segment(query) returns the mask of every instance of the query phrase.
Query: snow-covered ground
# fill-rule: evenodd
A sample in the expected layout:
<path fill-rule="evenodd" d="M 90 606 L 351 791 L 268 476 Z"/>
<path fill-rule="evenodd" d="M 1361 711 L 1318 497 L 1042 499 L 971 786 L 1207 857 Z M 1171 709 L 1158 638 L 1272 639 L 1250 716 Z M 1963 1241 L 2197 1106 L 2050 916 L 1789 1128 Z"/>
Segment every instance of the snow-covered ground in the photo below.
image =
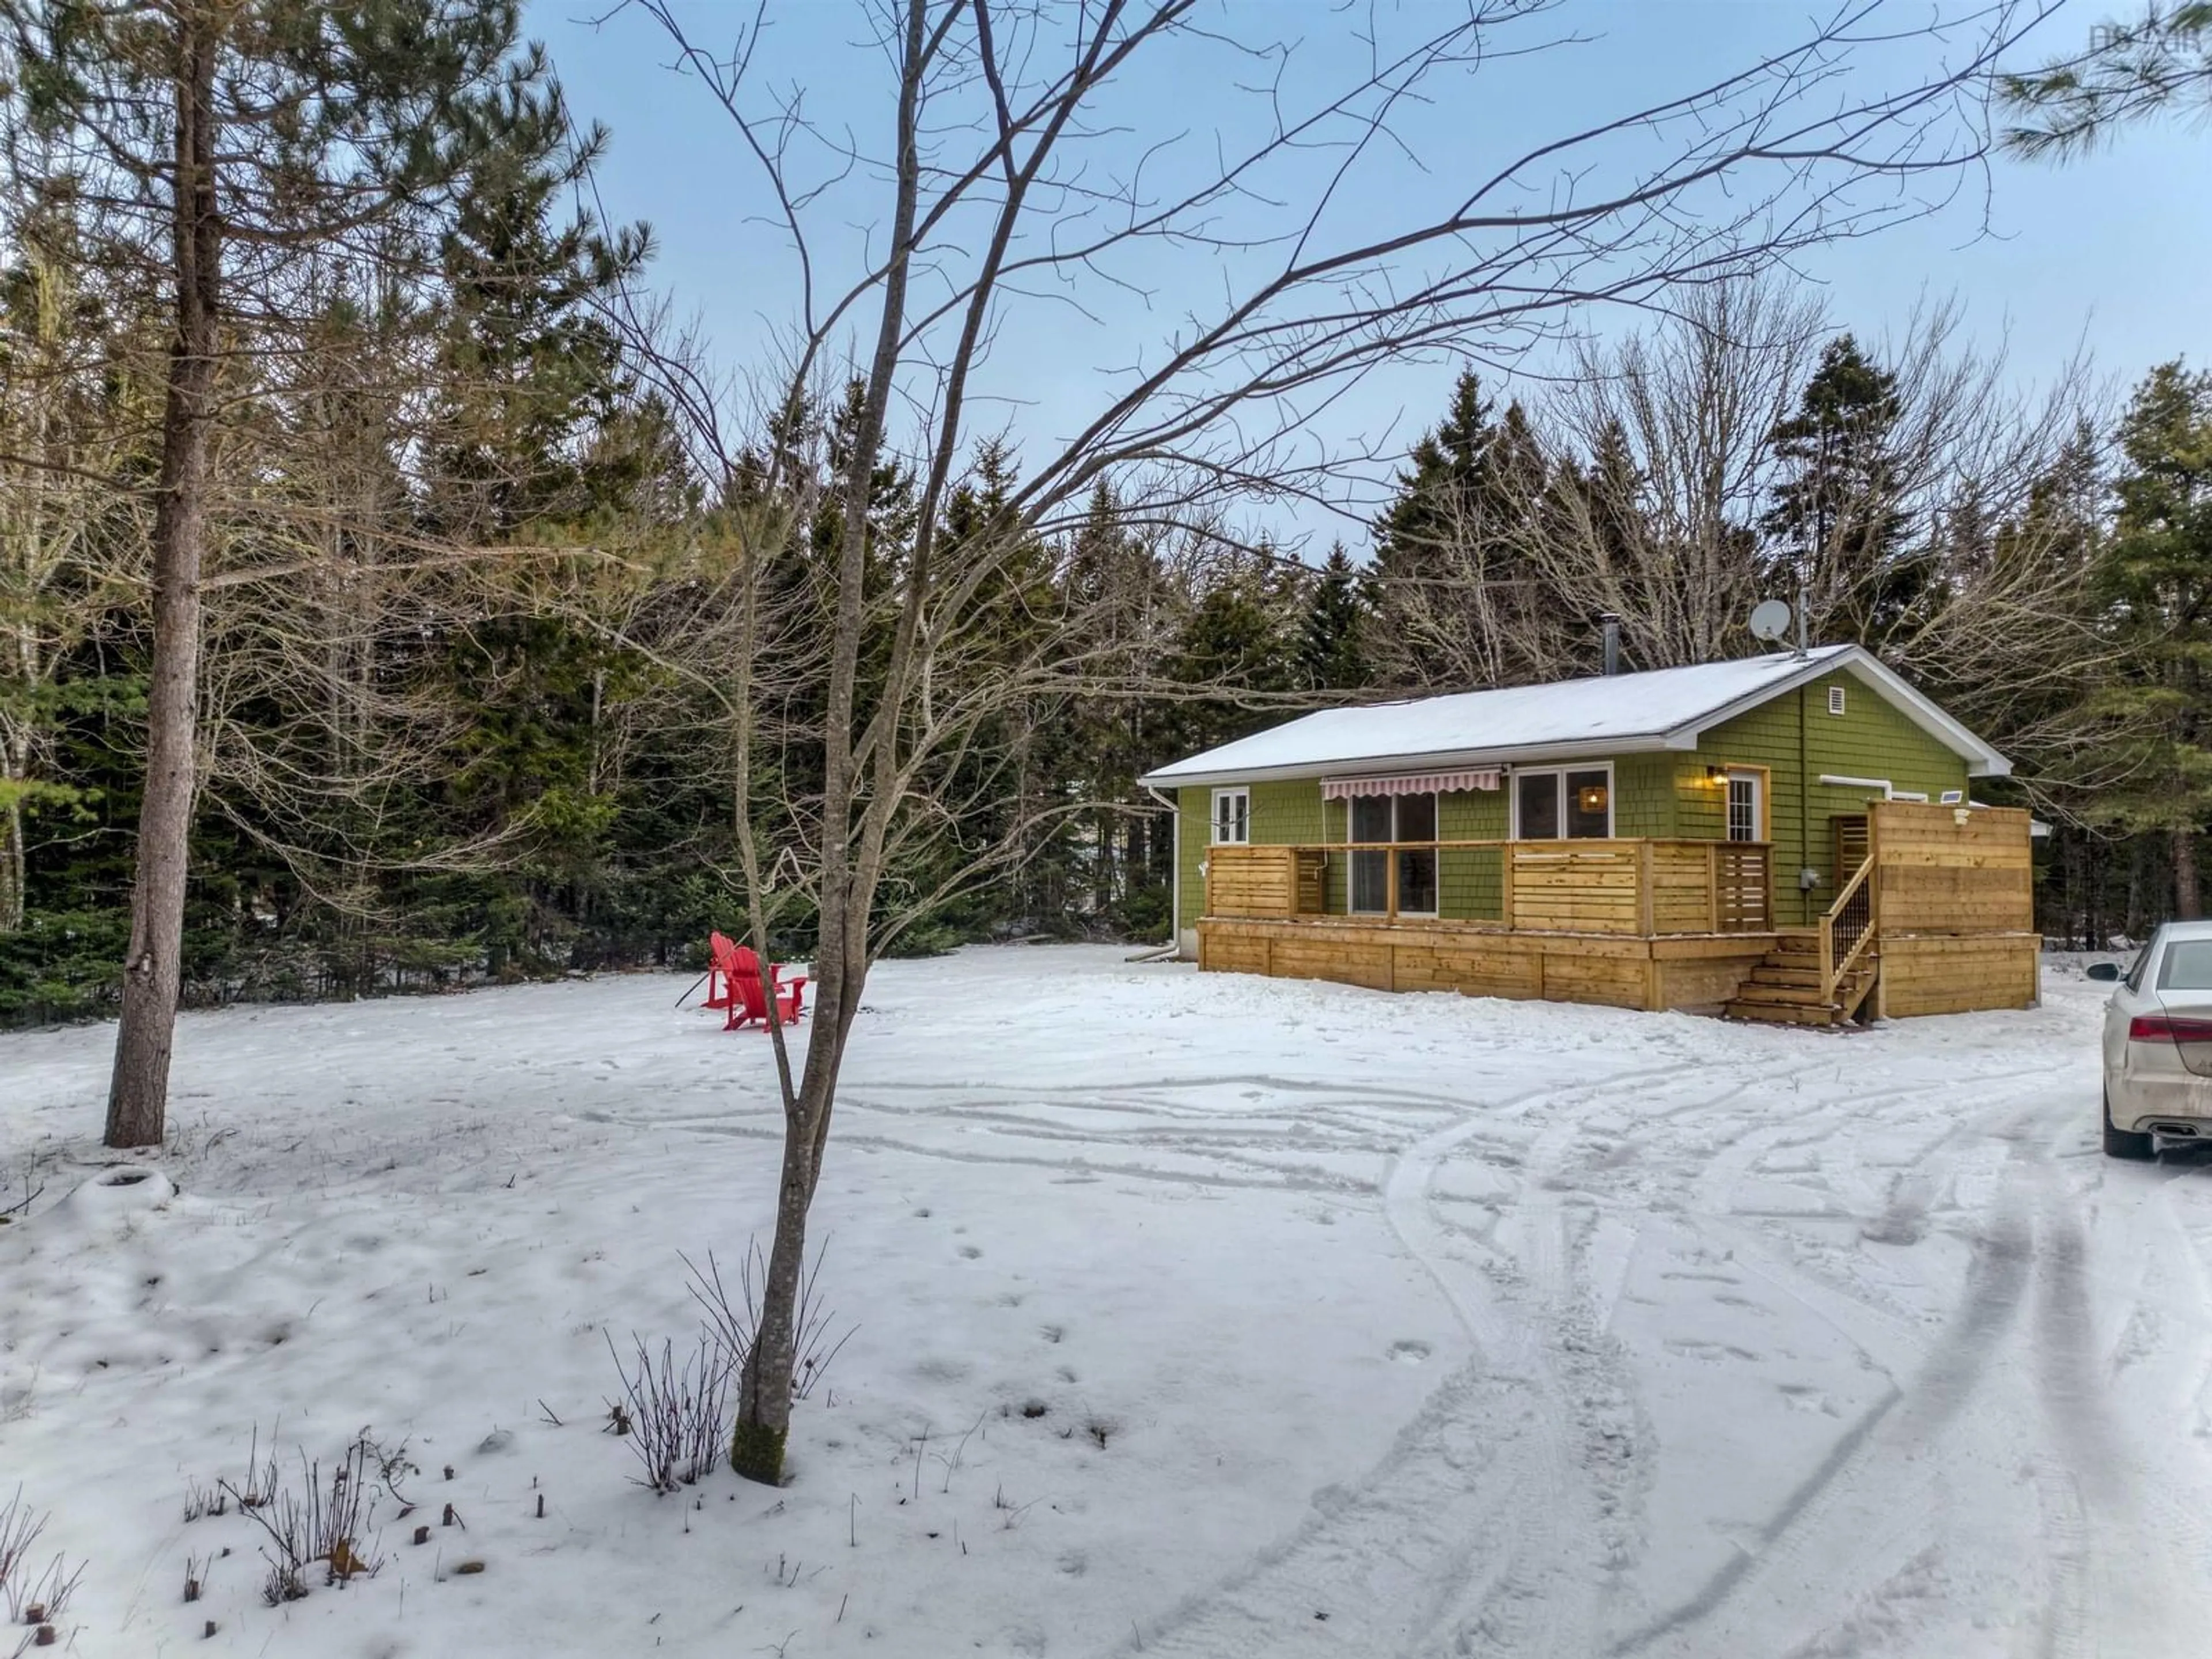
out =
<path fill-rule="evenodd" d="M 43 1182 L 44 1194 L 0 1234 L 0 1489 L 52 1516 L 45 1544 L 87 1565 L 64 1623 L 80 1655 L 2155 1655 L 2203 1651 L 2212 1637 L 2212 1164 L 2109 1164 L 2095 1141 L 2097 988 L 2054 967 L 2039 1011 L 1905 1022 L 1847 1036 L 1557 1006 L 1401 995 L 1127 964 L 1111 950 L 1012 948 L 881 967 L 872 982 L 816 1215 L 828 1298 L 856 1333 L 795 1419 L 790 1484 L 778 1493 L 717 1474 L 673 1498 L 651 1496 L 603 1420 L 617 1382 L 606 1343 L 694 1330 L 678 1252 L 733 1261 L 767 1219 L 777 1129 L 766 1040 L 673 1004 L 681 980 L 643 975 L 423 1000 L 191 1015 L 180 1026 L 167 1179 L 90 1190 L 112 1031 L 88 1028 L 0 1038 L 0 1208 Z M 329 1464 L 364 1427 L 420 1464 L 405 1522 L 384 1503 L 379 1574 L 271 1609 L 250 1518 L 182 1519 L 188 1488 L 243 1476 L 255 1432 Z M 211 1555 L 205 1597 L 182 1603 L 187 1555 Z"/>

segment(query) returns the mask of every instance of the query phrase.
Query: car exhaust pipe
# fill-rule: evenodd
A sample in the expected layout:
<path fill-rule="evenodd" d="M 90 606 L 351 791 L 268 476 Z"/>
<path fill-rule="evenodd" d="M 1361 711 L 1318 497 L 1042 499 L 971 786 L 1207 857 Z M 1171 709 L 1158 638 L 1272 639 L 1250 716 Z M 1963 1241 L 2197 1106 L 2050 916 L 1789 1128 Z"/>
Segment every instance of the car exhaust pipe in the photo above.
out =
<path fill-rule="evenodd" d="M 2184 1123 L 2154 1123 L 2149 1127 L 2150 1133 L 2172 1139 L 2199 1139 L 2200 1131 L 2197 1125 Z"/>

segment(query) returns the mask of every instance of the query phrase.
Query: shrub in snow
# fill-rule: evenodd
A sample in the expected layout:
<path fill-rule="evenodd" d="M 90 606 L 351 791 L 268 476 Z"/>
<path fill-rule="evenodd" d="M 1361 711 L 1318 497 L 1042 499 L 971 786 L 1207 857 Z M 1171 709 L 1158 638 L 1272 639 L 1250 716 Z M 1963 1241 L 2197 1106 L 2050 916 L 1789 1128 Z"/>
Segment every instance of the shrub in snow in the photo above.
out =
<path fill-rule="evenodd" d="M 738 1297 L 732 1299 L 712 1251 L 704 1273 L 688 1256 L 681 1257 L 689 1273 L 690 1293 L 704 1314 L 708 1328 L 732 1354 L 733 1377 L 743 1370 L 757 1332 L 759 1312 L 756 1274 L 764 1280 L 767 1264 L 756 1239 L 750 1240 L 741 1267 Z M 826 1250 L 826 1239 L 801 1280 L 792 1389 L 794 1400 L 806 1400 L 856 1327 L 830 1340 L 830 1328 L 836 1315 L 820 1301 L 818 1274 Z"/>
<path fill-rule="evenodd" d="M 627 1437 L 645 1472 L 637 1481 L 658 1494 L 671 1493 L 681 1485 L 694 1484 L 714 1468 L 721 1454 L 735 1368 L 730 1349 L 715 1332 L 702 1332 L 695 1352 L 678 1365 L 672 1340 L 664 1340 L 658 1363 L 644 1341 L 634 1336 L 635 1363 L 628 1365 L 608 1338 L 622 1382 L 626 1404 L 609 1401 L 611 1427 L 628 1420 Z"/>
<path fill-rule="evenodd" d="M 765 1274 L 765 1261 L 756 1240 L 749 1242 L 733 1294 L 711 1251 L 705 1269 L 679 1254 L 689 1275 L 689 1291 L 703 1315 L 696 1346 L 679 1364 L 673 1340 L 664 1340 L 657 1358 L 647 1343 L 633 1334 L 634 1354 L 629 1360 L 607 1340 L 622 1384 L 622 1398 L 608 1401 L 607 1431 L 627 1437 L 645 1470 L 638 1483 L 661 1495 L 701 1480 L 723 1455 L 732 1413 L 732 1394 L 755 1344 L 760 1313 L 759 1284 Z M 853 1330 L 830 1340 L 834 1311 L 822 1305 L 817 1289 L 821 1250 L 802 1284 L 793 1390 L 794 1399 L 806 1399 Z"/>
<path fill-rule="evenodd" d="M 379 1489 L 409 1508 L 396 1483 L 415 1469 L 405 1455 L 404 1443 L 394 1449 L 381 1446 L 364 1431 L 327 1475 L 301 1449 L 297 1482 L 285 1482 L 274 1449 L 266 1464 L 256 1468 L 250 1455 L 248 1477 L 242 1486 L 222 1480 L 217 1489 L 260 1527 L 269 1540 L 261 1552 L 269 1569 L 261 1593 L 271 1607 L 307 1595 L 311 1571 L 319 1573 L 327 1586 L 341 1586 L 357 1576 L 374 1576 L 382 1564 L 368 1537 Z"/>
<path fill-rule="evenodd" d="M 11 1658 L 34 1645 L 52 1643 L 52 1626 L 62 1617 L 85 1568 L 81 1562 L 72 1570 L 58 1552 L 43 1571 L 33 1573 L 30 1557 L 50 1517 L 25 1507 L 20 1487 L 0 1510 L 0 1603 L 5 1604 L 8 1625 L 22 1628 L 21 1637 L 10 1650 Z"/>

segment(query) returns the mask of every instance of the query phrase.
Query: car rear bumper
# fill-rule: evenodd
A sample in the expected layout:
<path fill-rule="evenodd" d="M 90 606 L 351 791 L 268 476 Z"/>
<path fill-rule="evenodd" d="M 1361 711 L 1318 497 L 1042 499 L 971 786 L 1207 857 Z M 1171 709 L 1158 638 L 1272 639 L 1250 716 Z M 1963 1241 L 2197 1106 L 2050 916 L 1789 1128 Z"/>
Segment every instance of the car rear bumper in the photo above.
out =
<path fill-rule="evenodd" d="M 2107 1091 L 2111 1121 L 2115 1128 L 2128 1133 L 2154 1133 L 2161 1122 L 2195 1129 L 2194 1138 L 2212 1139 L 2212 1079 L 2124 1076 L 2110 1078 Z"/>

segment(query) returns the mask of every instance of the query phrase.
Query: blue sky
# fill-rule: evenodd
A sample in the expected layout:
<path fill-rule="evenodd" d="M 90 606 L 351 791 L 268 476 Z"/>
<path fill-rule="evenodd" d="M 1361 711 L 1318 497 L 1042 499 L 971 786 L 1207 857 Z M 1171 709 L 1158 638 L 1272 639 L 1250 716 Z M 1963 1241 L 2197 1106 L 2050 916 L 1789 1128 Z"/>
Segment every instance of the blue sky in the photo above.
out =
<path fill-rule="evenodd" d="M 2008 337 L 2016 374 L 2039 381 L 2085 344 L 2102 373 L 2124 386 L 2166 357 L 2212 358 L 2202 273 L 2212 269 L 2211 134 L 2172 124 L 2132 131 L 2105 152 L 2062 167 L 2003 161 L 1932 218 L 1815 251 L 1800 261 L 1839 324 L 1872 337 L 1899 326 L 1923 297 L 1956 298 L 1978 342 Z M 767 204 L 727 118 L 697 82 L 671 71 L 671 43 L 650 19 L 633 9 L 596 24 L 577 0 L 533 0 L 528 27 L 549 46 L 576 112 L 613 129 L 599 188 L 611 215 L 651 222 L 659 247 L 652 280 L 684 315 L 696 314 L 720 362 L 733 370 L 756 359 L 793 314 L 789 260 L 758 216 Z M 1367 188 L 1356 205 L 1361 218 L 1383 223 L 1454 171 L 1706 80 L 1765 41 L 1802 33 L 1807 11 L 1786 0 L 1571 0 L 1528 27 L 1588 37 L 1562 52 L 1485 67 L 1457 108 L 1435 110 L 1413 131 L 1419 161 Z M 1033 320 L 1002 349 L 1003 414 L 1026 456 L 1080 419 L 1129 340 L 1154 340 L 1179 308 L 1218 290 L 1218 273 L 1188 265 L 1163 268 L 1146 302 L 1106 306 L 1091 325 L 1066 316 Z M 860 8 L 844 0 L 787 0 L 763 62 L 781 84 L 805 83 L 811 108 L 878 146 L 889 116 L 863 89 L 880 68 Z M 1453 370 L 1425 363 L 1378 374 L 1318 422 L 1321 441 L 1402 447 L 1439 412 Z M 1134 127 L 1205 136 L 1229 95 L 1208 84 L 1222 65 L 1195 57 L 1163 62 L 1124 90 L 1116 112 Z M 1224 27 L 1340 40 L 1345 14 L 1316 0 L 1231 0 L 1211 14 Z M 2102 5 L 2072 4 L 2037 38 L 2045 54 L 2075 49 L 2106 11 Z M 728 0 L 693 0 L 684 15 L 704 36 L 723 42 L 753 9 Z M 1305 516 L 1297 527 L 1316 541 L 1340 532 L 1361 552 L 1354 501 L 1348 522 Z M 1389 11 L 1401 22 L 1442 0 L 1410 0 Z M 1577 320 L 1598 331 L 1624 326 L 1626 319 L 1598 313 Z M 1328 64 L 1310 47 L 1294 64 L 1319 75 Z"/>

